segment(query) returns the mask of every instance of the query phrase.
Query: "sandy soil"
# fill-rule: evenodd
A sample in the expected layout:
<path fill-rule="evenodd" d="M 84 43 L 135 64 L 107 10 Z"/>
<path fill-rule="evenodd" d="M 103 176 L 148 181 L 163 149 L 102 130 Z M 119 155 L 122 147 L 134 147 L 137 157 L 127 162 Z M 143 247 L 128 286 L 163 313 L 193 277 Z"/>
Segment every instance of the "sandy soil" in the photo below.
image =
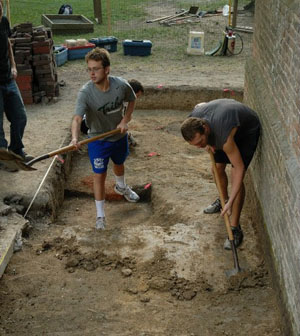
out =
<path fill-rule="evenodd" d="M 31 230 L 24 232 L 23 249 L 14 255 L 0 283 L 0 335 L 125 335 L 154 336 L 269 335 L 282 335 L 279 307 L 262 254 L 256 228 L 246 204 L 241 221 L 246 239 L 238 253 L 243 272 L 232 278 L 226 278 L 224 271 L 233 268 L 232 253 L 222 249 L 226 235 L 224 222 L 219 215 L 204 215 L 203 210 L 217 195 L 210 171 L 209 156 L 185 143 L 179 133 L 179 127 L 189 111 L 146 111 L 136 110 L 130 128 L 138 143 L 127 160 L 127 182 L 134 187 L 141 187 L 151 182 L 151 199 L 135 204 L 128 203 L 113 193 L 113 177 L 109 171 L 106 210 L 108 223 L 107 230 L 98 232 L 94 229 L 95 211 L 91 187 L 92 175 L 85 148 L 74 155 L 72 173 L 67 180 L 65 200 L 57 218 L 53 223 L 43 213 L 43 203 L 48 199 L 38 198 L 39 218 L 31 218 Z M 224 67 L 230 58 L 212 58 L 192 56 L 189 64 L 161 63 L 145 63 L 142 59 L 124 58 L 120 61 L 120 54 L 112 55 L 113 74 L 141 80 L 146 85 L 201 85 L 209 87 L 243 87 L 243 67 L 246 57 L 238 58 L 229 77 Z M 28 124 L 24 139 L 27 150 L 35 156 L 59 148 L 68 138 L 68 131 L 77 91 L 87 78 L 80 62 L 70 62 L 59 70 L 59 78 L 66 82 L 57 101 L 49 104 L 28 107 Z M 21 172 L 16 173 L 0 172 L 1 198 L 14 193 L 22 196 L 20 203 L 27 205 L 43 177 L 51 161 L 47 159 L 37 164 L 35 173 Z"/>
<path fill-rule="evenodd" d="M 98 232 L 94 228 L 95 212 L 91 186 L 92 177 L 86 151 L 82 151 L 74 156 L 73 170 L 66 187 L 66 199 L 55 223 L 38 221 L 25 242 L 22 252 L 16 253 L 1 282 L 1 326 L 3 334 L 21 334 L 17 331 L 21 329 L 23 335 L 147 335 L 281 335 L 279 311 L 268 273 L 265 266 L 250 214 L 245 208 L 241 222 L 247 239 L 239 250 L 240 263 L 245 270 L 238 276 L 227 278 L 223 272 L 232 268 L 232 254 L 223 250 L 223 242 L 226 236 L 224 223 L 219 215 L 204 215 L 202 210 L 216 195 L 216 190 L 210 174 L 209 156 L 183 142 L 179 133 L 179 125 L 186 116 L 186 112 L 166 111 L 137 111 L 131 128 L 139 145 L 132 150 L 127 162 L 127 182 L 135 187 L 152 183 L 151 200 L 134 204 L 126 202 L 113 193 L 113 176 L 109 173 L 106 211 L 108 222 L 107 230 Z M 157 153 L 151 157 L 148 153 Z"/>

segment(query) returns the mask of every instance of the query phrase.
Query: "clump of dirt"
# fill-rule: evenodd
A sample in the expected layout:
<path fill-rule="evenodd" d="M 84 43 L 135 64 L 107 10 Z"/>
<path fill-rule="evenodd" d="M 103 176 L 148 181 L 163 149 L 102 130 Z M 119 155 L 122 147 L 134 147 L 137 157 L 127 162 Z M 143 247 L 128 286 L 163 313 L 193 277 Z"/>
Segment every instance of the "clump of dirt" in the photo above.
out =
<path fill-rule="evenodd" d="M 3 200 L 4 204 L 8 205 L 18 213 L 22 215 L 25 213 L 26 209 L 25 207 L 26 205 L 24 201 L 24 197 L 22 195 L 16 194 L 10 194 L 3 198 L 5 199 Z"/>
<path fill-rule="evenodd" d="M 139 263 L 132 257 L 127 257 L 123 258 L 118 254 L 113 255 L 106 253 L 102 250 L 97 250 L 90 252 L 82 252 L 80 244 L 74 236 L 68 239 L 60 237 L 56 237 L 51 240 L 44 241 L 36 251 L 38 255 L 48 252 L 52 252 L 53 257 L 64 261 L 65 268 L 67 272 L 74 273 L 78 268 L 90 272 L 95 271 L 99 266 L 106 271 L 118 270 L 125 277 L 131 277 L 125 288 L 127 292 L 135 294 L 141 294 L 152 290 L 160 292 L 168 292 L 173 297 L 180 301 L 185 300 L 189 301 L 195 298 L 197 293 L 206 292 L 219 292 L 200 274 L 194 282 L 179 276 L 174 270 L 174 262 L 170 261 L 163 249 L 157 249 L 153 257 L 147 262 Z M 251 288 L 259 288 L 269 286 L 270 282 L 267 271 L 263 263 L 250 272 L 244 271 L 228 278 L 228 283 L 227 292 L 236 291 L 240 291 Z"/>
<path fill-rule="evenodd" d="M 249 288 L 253 288 L 270 286 L 270 280 L 268 276 L 268 272 L 263 262 L 262 264 L 258 266 L 255 270 L 247 271 L 243 271 L 229 278 L 229 283 L 228 290 L 240 291 L 241 290 Z"/>
<path fill-rule="evenodd" d="M 70 272 L 74 272 L 74 268 L 81 268 L 88 271 L 92 271 L 96 269 L 101 266 L 106 268 L 106 270 L 116 269 L 125 268 L 123 267 L 130 268 L 134 273 L 135 269 L 135 260 L 128 258 L 122 258 L 116 255 L 114 256 L 108 255 L 98 250 L 92 252 L 86 253 L 88 252 L 82 253 L 80 250 L 80 246 L 77 241 L 75 237 L 69 239 L 65 239 L 61 237 L 57 237 L 49 241 L 44 241 L 40 248 L 37 249 L 36 253 L 40 254 L 47 251 L 51 251 L 54 253 L 55 257 L 61 260 L 64 260 L 65 268 Z"/>

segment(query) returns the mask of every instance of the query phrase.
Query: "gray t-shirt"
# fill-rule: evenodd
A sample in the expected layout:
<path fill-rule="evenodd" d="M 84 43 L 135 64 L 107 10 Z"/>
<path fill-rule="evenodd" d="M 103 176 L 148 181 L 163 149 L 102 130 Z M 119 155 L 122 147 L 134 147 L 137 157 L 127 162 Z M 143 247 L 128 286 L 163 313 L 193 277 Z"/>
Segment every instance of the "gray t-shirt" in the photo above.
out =
<path fill-rule="evenodd" d="M 134 91 L 127 81 L 120 77 L 109 76 L 109 91 L 101 92 L 92 81 L 88 81 L 80 90 L 78 94 L 75 112 L 74 114 L 82 117 L 86 114 L 86 123 L 89 129 L 88 133 L 91 137 L 113 130 L 121 121 L 123 117 L 122 113 L 124 108 L 123 103 L 134 101 L 136 98 Z M 125 136 L 124 134 L 118 134 L 102 139 L 108 141 L 116 141 Z"/>
<path fill-rule="evenodd" d="M 235 141 L 242 141 L 247 139 L 248 135 L 253 134 L 260 128 L 260 123 L 257 114 L 251 109 L 245 105 L 233 99 L 217 99 L 195 108 L 189 117 L 195 117 L 200 118 L 206 121 L 210 127 L 211 133 L 208 139 L 208 144 L 215 147 L 217 149 L 222 149 L 231 131 L 234 127 L 238 127 L 235 137 Z"/>

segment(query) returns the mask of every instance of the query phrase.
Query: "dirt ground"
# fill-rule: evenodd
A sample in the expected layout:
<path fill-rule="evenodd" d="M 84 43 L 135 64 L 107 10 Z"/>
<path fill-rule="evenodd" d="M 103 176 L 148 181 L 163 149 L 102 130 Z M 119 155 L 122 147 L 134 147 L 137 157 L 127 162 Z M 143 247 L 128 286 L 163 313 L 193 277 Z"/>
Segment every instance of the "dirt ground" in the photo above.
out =
<path fill-rule="evenodd" d="M 106 210 L 108 225 L 105 231 L 94 230 L 95 212 L 91 186 L 92 177 L 85 149 L 73 157 L 73 168 L 66 187 L 66 198 L 55 223 L 33 220 L 34 227 L 24 241 L 23 250 L 15 254 L 1 282 L 1 332 L 5 335 L 172 335 L 281 335 L 279 310 L 255 232 L 255 226 L 246 207 L 241 221 L 245 234 L 245 242 L 239 250 L 240 263 L 245 270 L 241 275 L 231 278 L 225 276 L 224 271 L 232 268 L 232 253 L 223 251 L 223 243 L 226 236 L 224 224 L 219 215 L 204 215 L 202 210 L 216 195 L 216 189 L 211 177 L 209 156 L 183 142 L 179 133 L 179 125 L 187 114 L 180 111 L 137 111 L 131 127 L 139 145 L 132 150 L 127 162 L 127 182 L 134 186 L 152 185 L 151 200 L 135 204 L 128 203 L 112 193 L 113 179 L 110 171 L 108 178 L 108 200 Z"/>
<path fill-rule="evenodd" d="M 108 225 L 105 231 L 95 231 L 95 209 L 92 194 L 92 174 L 85 149 L 73 155 L 72 171 L 67 180 L 64 201 L 54 222 L 43 214 L 43 202 L 47 202 L 47 185 L 43 188 L 35 206 L 40 208 L 39 217 L 29 216 L 31 229 L 24 233 L 22 250 L 14 254 L 0 283 L 0 335 L 63 335 L 156 336 L 283 335 L 279 306 L 261 250 L 259 237 L 246 202 L 241 221 L 246 240 L 238 251 L 243 272 L 234 278 L 226 278 L 224 271 L 233 268 L 232 253 L 222 249 L 226 234 L 224 222 L 219 215 L 204 215 L 203 210 L 217 195 L 210 171 L 209 155 L 183 142 L 178 129 L 189 111 L 160 111 L 136 110 L 130 128 L 139 145 L 132 149 L 126 164 L 127 183 L 135 187 L 151 184 L 151 195 L 142 202 L 131 205 L 113 193 L 113 177 L 109 169 L 106 208 Z M 206 87 L 242 87 L 246 55 L 238 59 L 230 77 L 223 67 L 234 58 L 215 58 L 192 56 L 189 64 L 177 64 L 167 59 L 160 63 L 128 58 L 119 59 L 120 55 L 112 55 L 112 74 L 141 80 L 147 86 L 165 86 L 202 85 Z M 80 62 L 69 63 L 59 69 L 59 78 L 66 82 L 57 101 L 44 105 L 27 106 L 28 123 L 24 140 L 27 150 L 34 155 L 40 155 L 60 147 L 69 137 L 68 131 L 77 92 L 87 77 Z M 0 173 L 1 199 L 16 194 L 23 196 L 20 202 L 26 208 L 51 163 L 50 159 L 36 164 L 37 172 Z"/>

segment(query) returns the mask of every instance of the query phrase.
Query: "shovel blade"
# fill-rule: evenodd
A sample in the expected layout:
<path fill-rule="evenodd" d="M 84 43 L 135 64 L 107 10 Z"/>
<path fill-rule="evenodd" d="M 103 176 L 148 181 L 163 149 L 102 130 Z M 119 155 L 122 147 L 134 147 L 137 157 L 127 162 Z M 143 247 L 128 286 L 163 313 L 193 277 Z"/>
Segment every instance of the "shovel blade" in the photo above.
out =
<path fill-rule="evenodd" d="M 23 161 L 23 158 L 15 153 L 4 148 L 0 148 L 0 160 L 9 161 L 13 161 L 18 160 Z"/>
<path fill-rule="evenodd" d="M 235 268 L 231 270 L 226 270 L 225 273 L 227 277 L 235 276 L 236 275 L 241 272 L 243 272 L 243 269 L 239 268 Z"/>
<path fill-rule="evenodd" d="M 37 170 L 37 169 L 30 166 L 22 161 L 18 160 L 15 161 L 15 162 L 17 166 L 20 170 L 29 171 L 33 171 Z"/>
<path fill-rule="evenodd" d="M 25 163 L 24 159 L 20 156 L 11 151 L 1 148 L 0 151 L 0 160 L 7 161 L 7 163 L 12 167 L 16 167 L 14 168 L 26 171 L 33 171 L 37 169 L 35 168 L 34 168 Z"/>
<path fill-rule="evenodd" d="M 199 7 L 195 6 L 191 6 L 188 12 L 188 14 L 197 14 Z"/>
<path fill-rule="evenodd" d="M 231 249 L 233 254 L 234 265 L 234 269 L 225 271 L 226 276 L 229 277 L 233 276 L 243 271 L 240 267 L 239 264 L 237 251 L 236 247 L 234 243 L 234 240 L 229 240 L 231 245 Z"/>

